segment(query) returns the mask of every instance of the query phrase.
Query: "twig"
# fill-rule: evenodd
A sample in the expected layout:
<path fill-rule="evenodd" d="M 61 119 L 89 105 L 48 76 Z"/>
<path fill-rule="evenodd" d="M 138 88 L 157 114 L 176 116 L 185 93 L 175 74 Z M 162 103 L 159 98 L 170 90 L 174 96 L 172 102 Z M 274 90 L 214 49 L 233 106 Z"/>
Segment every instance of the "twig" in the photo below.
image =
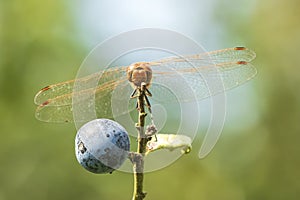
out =
<path fill-rule="evenodd" d="M 142 84 L 141 87 L 136 89 L 132 96 L 132 98 L 136 97 L 137 99 L 137 108 L 139 113 L 138 122 L 136 125 L 138 132 L 137 142 L 138 142 L 137 152 L 132 156 L 131 160 L 133 164 L 134 178 L 134 185 L 133 200 L 141 200 L 145 198 L 146 194 L 143 190 L 144 170 L 144 157 L 146 150 L 146 146 L 148 141 L 148 137 L 145 134 L 144 128 L 145 124 L 145 118 L 147 114 L 145 111 L 145 101 L 147 106 L 150 106 L 148 101 L 147 98 L 148 91 L 145 84 Z M 136 92 L 137 92 L 137 96 L 133 96 Z"/>

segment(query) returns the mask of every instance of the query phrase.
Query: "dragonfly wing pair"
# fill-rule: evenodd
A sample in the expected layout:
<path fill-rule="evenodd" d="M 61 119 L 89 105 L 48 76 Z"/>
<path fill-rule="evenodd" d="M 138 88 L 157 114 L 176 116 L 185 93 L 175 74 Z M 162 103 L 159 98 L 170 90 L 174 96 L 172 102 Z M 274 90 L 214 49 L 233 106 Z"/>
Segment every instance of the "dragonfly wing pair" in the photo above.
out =
<path fill-rule="evenodd" d="M 74 120 L 73 111 L 76 107 L 76 112 L 82 111 L 84 117 L 85 113 L 92 109 L 99 116 L 103 118 L 113 118 L 110 99 L 111 99 L 113 92 L 116 87 L 120 88 L 120 87 L 124 88 L 123 93 L 129 90 L 130 86 L 127 82 L 126 75 L 124 67 L 120 67 L 118 68 L 108 68 L 107 70 L 84 77 L 77 79 L 51 85 L 44 88 L 36 94 L 34 101 L 38 106 L 36 110 L 36 118 L 42 121 L 49 122 L 71 122 Z M 89 119 L 81 119 L 79 118 L 75 120 L 85 121 Z M 88 87 L 79 87 L 86 85 Z M 128 91 L 128 97 L 130 94 Z"/>
<path fill-rule="evenodd" d="M 242 84 L 255 76 L 256 70 L 250 63 L 255 57 L 255 53 L 244 47 L 237 47 L 182 57 L 175 57 L 164 59 L 159 61 L 149 62 L 152 72 L 152 82 L 149 90 L 152 92 L 154 100 L 161 103 L 184 102 L 199 100 L 214 95 Z M 85 112 L 93 110 L 97 117 L 113 119 L 117 115 L 121 115 L 134 109 L 135 105 L 134 101 L 129 101 L 132 90 L 126 76 L 126 67 L 115 67 L 84 77 L 48 86 L 42 89 L 35 97 L 35 102 L 38 106 L 36 112 L 36 116 L 39 120 L 49 122 L 70 122 L 74 120 L 73 115 L 73 111 L 76 107 L 76 113 L 83 112 L 82 119 L 77 117 L 76 120 L 87 121 Z M 118 105 L 126 104 L 126 106 L 121 106 L 118 111 Z"/>

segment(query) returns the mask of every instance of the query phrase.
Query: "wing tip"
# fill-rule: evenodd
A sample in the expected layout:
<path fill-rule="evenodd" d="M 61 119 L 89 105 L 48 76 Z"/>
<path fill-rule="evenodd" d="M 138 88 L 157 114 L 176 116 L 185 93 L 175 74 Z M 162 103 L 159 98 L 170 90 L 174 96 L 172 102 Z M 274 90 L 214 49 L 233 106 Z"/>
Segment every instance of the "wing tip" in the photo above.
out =
<path fill-rule="evenodd" d="M 237 47 L 232 48 L 237 51 L 244 51 L 246 52 L 247 50 L 248 54 L 247 52 L 248 56 L 247 61 L 249 62 L 253 60 L 254 58 L 255 60 L 256 54 L 253 50 L 252 50 L 246 47 L 239 46 Z"/>
<path fill-rule="evenodd" d="M 42 93 L 50 89 L 51 88 L 49 85 L 43 88 L 38 92 L 37 93 L 34 98 L 34 102 L 36 105 L 40 105 L 41 104 L 41 100 L 39 100 L 40 97 Z"/>

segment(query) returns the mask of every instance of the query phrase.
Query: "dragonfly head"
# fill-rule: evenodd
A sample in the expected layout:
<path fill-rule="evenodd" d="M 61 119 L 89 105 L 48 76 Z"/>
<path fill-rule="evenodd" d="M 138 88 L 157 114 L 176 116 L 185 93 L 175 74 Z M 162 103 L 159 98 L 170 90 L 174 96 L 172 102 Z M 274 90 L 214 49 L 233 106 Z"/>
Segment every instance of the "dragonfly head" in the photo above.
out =
<path fill-rule="evenodd" d="M 145 62 L 137 62 L 139 63 L 135 63 L 129 66 L 128 67 L 126 71 L 127 73 L 127 78 L 134 88 L 139 87 L 141 87 L 141 85 L 143 82 L 145 83 L 147 88 L 150 86 L 152 77 L 152 71 L 150 67 L 149 63 Z"/>

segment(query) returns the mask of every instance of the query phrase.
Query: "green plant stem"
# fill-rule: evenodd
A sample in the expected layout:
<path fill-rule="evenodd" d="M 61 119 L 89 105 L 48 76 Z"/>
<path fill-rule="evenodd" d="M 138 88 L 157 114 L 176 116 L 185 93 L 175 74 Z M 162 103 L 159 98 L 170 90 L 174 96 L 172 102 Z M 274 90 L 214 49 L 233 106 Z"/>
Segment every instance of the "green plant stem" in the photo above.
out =
<path fill-rule="evenodd" d="M 142 88 L 138 88 L 137 101 L 137 106 L 139 113 L 138 123 L 136 125 L 138 132 L 137 142 L 138 141 L 137 153 L 134 159 L 133 160 L 134 182 L 134 187 L 133 200 L 141 200 L 145 198 L 146 194 L 143 190 L 144 170 L 144 154 L 145 156 L 147 142 L 148 140 L 145 134 L 144 128 L 145 122 L 145 118 L 147 114 L 145 112 L 145 86 L 143 87 L 142 85 Z"/>

